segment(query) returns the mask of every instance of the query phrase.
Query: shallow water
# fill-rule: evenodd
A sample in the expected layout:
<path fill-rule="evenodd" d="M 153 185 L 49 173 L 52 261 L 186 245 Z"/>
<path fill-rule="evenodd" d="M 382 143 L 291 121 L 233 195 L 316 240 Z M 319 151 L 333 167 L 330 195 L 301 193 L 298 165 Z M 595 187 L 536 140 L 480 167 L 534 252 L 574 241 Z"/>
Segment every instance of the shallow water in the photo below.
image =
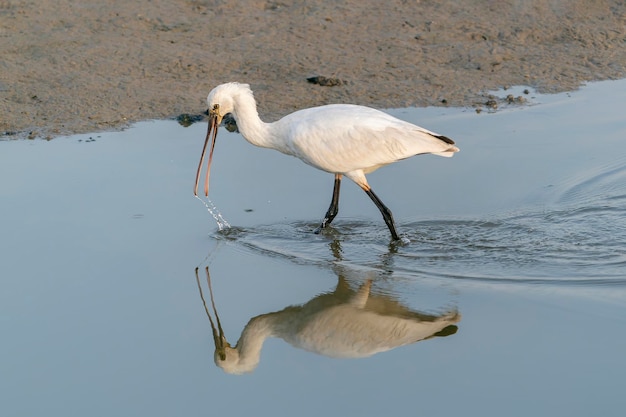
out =
<path fill-rule="evenodd" d="M 0 185 L 2 229 L 0 240 L 0 324 L 3 336 L 0 399 L 8 415 L 147 415 L 265 414 L 289 415 L 413 413 L 417 410 L 426 415 L 623 415 L 626 402 L 621 391 L 626 368 L 626 229 L 624 222 L 626 195 L 626 119 L 623 115 L 626 81 L 594 83 L 574 93 L 533 97 L 529 105 L 480 114 L 468 109 L 409 109 L 390 112 L 455 139 L 462 151 L 451 159 L 417 156 L 369 175 L 371 187 L 393 211 L 399 231 L 411 243 L 393 244 L 377 209 L 358 187 L 344 181 L 339 214 L 331 228 L 320 235 L 312 234 L 330 202 L 333 178 L 284 155 L 250 146 L 238 135 L 220 132 L 211 177 L 211 201 L 232 227 L 220 231 L 206 207 L 190 193 L 206 124 L 184 128 L 168 121 L 140 123 L 128 131 L 36 141 L 0 142 Z M 278 337 L 267 338 L 252 372 L 240 377 L 227 375 L 213 364 L 213 338 L 196 283 L 195 270 L 198 266 L 208 309 L 214 315 L 204 272 L 209 267 L 215 305 L 226 337 L 233 346 L 242 333 L 251 334 L 255 324 L 266 319 Z M 437 334 L 433 318 L 459 313 L 444 334 L 394 349 L 389 338 L 371 342 L 389 326 L 374 326 L 401 317 L 424 333 Z M 357 322 L 370 341 L 349 339 Z M 343 359 L 355 344 L 366 358 Z"/>

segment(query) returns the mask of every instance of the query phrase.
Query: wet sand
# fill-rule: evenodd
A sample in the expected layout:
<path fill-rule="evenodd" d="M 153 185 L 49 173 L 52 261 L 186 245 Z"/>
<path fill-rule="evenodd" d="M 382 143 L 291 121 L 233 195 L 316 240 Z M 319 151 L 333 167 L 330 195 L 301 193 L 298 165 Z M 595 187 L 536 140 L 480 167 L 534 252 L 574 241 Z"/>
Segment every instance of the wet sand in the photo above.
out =
<path fill-rule="evenodd" d="M 300 108 L 336 102 L 350 102 L 382 108 L 437 105 L 482 107 L 487 101 L 487 91 L 514 85 L 529 85 L 544 93 L 577 89 L 584 81 L 626 78 L 626 3 L 618 1 L 452 1 L 352 0 L 344 2 L 264 1 L 152 0 L 95 2 L 0 0 L 0 138 L 51 137 L 67 134 L 119 129 L 139 120 L 173 118 L 183 113 L 198 114 L 205 110 L 205 97 L 212 87 L 225 81 L 249 82 L 256 94 L 261 114 L 268 121 Z M 322 86 L 306 81 L 312 76 L 325 76 L 341 81 L 338 86 Z"/>

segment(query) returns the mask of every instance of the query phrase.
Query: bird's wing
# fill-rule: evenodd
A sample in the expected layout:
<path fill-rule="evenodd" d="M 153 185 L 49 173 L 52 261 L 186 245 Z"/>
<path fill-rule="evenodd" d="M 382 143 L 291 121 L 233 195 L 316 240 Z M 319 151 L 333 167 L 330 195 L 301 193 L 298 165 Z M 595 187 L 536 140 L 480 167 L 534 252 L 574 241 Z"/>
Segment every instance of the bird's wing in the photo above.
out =
<path fill-rule="evenodd" d="M 290 125 L 294 127 L 291 133 L 293 154 L 312 165 L 329 172 L 347 172 L 358 170 L 370 172 L 379 167 L 417 154 L 455 152 L 456 148 L 439 137 L 442 136 L 377 110 L 361 106 L 345 105 L 330 105 L 294 113 L 299 119 Z"/>

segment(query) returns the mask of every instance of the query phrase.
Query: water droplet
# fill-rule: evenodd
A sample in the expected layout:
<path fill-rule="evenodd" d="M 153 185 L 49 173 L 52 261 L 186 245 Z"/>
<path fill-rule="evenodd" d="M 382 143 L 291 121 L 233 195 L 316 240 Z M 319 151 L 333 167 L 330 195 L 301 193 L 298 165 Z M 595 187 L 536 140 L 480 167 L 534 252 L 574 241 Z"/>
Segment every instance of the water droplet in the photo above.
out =
<path fill-rule="evenodd" d="M 204 204 L 208 211 L 212 216 L 215 220 L 220 231 L 232 228 L 228 221 L 224 218 L 215 205 L 207 198 L 206 202 L 198 196 L 194 196 Z"/>

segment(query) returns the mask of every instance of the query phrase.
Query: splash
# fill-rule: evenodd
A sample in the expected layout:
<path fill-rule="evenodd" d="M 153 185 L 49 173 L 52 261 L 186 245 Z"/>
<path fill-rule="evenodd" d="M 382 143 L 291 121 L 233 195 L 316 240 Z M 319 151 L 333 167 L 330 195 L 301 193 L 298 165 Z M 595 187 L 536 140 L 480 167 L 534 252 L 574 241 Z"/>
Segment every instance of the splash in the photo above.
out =
<path fill-rule="evenodd" d="M 228 221 L 224 218 L 217 208 L 208 197 L 206 201 L 205 201 L 196 195 L 195 197 L 204 204 L 208 211 L 212 216 L 215 220 L 220 231 L 232 228 Z"/>

